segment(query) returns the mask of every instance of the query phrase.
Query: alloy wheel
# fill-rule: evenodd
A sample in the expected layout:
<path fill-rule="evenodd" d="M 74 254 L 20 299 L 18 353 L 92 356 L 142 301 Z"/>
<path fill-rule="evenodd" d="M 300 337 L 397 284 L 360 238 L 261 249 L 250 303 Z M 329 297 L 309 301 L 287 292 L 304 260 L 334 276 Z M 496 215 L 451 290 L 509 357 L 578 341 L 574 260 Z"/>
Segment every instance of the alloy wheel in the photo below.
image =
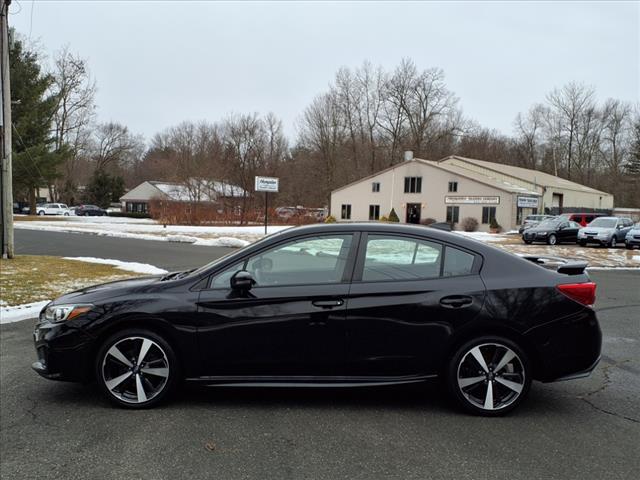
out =
<path fill-rule="evenodd" d="M 616 235 L 612 236 L 610 243 L 610 247 L 612 248 L 616 248 L 617 246 L 617 241 L 615 236 Z"/>
<path fill-rule="evenodd" d="M 496 343 L 486 343 L 475 346 L 465 353 L 458 366 L 457 373 L 457 379 L 458 387 L 464 398 L 475 407 L 487 411 L 493 411 L 503 409 L 514 403 L 521 395 L 526 385 L 525 369 L 523 363 L 517 354 L 507 346 Z"/>
<path fill-rule="evenodd" d="M 166 387 L 170 372 L 168 356 L 161 346 L 153 340 L 139 336 L 132 336 L 121 339 L 112 345 L 105 353 L 102 363 L 102 373 L 103 381 L 108 391 L 115 397 L 124 402 L 132 404 L 140 404 L 150 401 L 162 392 Z"/>
<path fill-rule="evenodd" d="M 557 239 L 555 235 L 550 235 L 548 239 L 548 243 L 551 245 L 555 245 L 557 243 Z"/>

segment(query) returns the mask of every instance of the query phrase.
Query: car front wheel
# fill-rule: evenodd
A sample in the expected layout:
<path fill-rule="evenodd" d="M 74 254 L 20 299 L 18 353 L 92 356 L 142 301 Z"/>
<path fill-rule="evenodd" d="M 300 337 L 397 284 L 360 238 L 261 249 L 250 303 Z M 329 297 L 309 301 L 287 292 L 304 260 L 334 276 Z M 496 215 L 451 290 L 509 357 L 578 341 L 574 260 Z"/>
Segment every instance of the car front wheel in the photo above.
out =
<path fill-rule="evenodd" d="M 135 409 L 152 407 L 166 399 L 179 379 L 179 367 L 174 351 L 162 337 L 150 331 L 141 329 L 132 329 L 120 332 L 107 339 L 99 350 L 96 361 L 96 377 L 101 390 L 110 401 L 121 407 Z"/>
<path fill-rule="evenodd" d="M 531 382 L 531 373 L 528 359 L 524 351 L 508 338 L 488 336 L 468 342 L 460 347 L 451 358 L 446 371 L 446 383 L 450 394 L 462 408 L 471 413 L 484 416 L 496 416 L 503 415 L 516 408 L 525 398 L 529 390 Z"/>
<path fill-rule="evenodd" d="M 550 234 L 547 240 L 547 243 L 550 245 L 556 245 L 557 243 L 557 238 L 555 235 L 551 234 L 551 236 Z"/>
<path fill-rule="evenodd" d="M 617 240 L 615 235 L 613 235 L 610 241 L 608 246 L 611 248 L 616 248 L 617 246 Z"/>
<path fill-rule="evenodd" d="M 41 211 L 38 212 L 39 217 L 40 216 L 44 216 L 45 214 L 45 212 L 41 210 Z"/>

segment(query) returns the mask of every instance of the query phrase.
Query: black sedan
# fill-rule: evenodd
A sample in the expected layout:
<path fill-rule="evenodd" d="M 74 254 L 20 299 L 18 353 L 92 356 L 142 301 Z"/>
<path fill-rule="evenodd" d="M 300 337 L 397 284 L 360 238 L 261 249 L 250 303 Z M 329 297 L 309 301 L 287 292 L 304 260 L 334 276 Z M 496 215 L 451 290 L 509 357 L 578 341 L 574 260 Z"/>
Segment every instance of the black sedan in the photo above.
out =
<path fill-rule="evenodd" d="M 103 216 L 107 215 L 107 211 L 97 206 L 93 205 L 81 205 L 75 208 L 75 214 L 78 216 Z"/>
<path fill-rule="evenodd" d="M 529 244 L 536 242 L 546 243 L 550 245 L 555 245 L 561 243 L 576 243 L 577 239 L 578 231 L 582 228 L 580 224 L 561 217 L 554 217 L 554 218 L 543 221 L 537 225 L 527 229 L 523 232 L 522 237 L 524 243 Z"/>
<path fill-rule="evenodd" d="M 541 259 L 519 257 L 454 233 L 418 226 L 373 223 L 353 224 L 310 225 L 286 230 L 195 270 L 109 283 L 72 292 L 50 303 L 41 312 L 34 334 L 38 360 L 32 366 L 40 375 L 52 379 L 79 381 L 95 379 L 106 397 L 121 407 L 140 408 L 158 404 L 185 381 L 213 386 L 364 386 L 412 383 L 442 377 L 453 399 L 469 412 L 491 416 L 507 413 L 521 403 L 534 379 L 546 382 L 589 375 L 600 358 L 601 333 L 594 309 L 595 287 L 584 271 L 585 263 L 566 263 L 553 270 L 543 267 Z"/>

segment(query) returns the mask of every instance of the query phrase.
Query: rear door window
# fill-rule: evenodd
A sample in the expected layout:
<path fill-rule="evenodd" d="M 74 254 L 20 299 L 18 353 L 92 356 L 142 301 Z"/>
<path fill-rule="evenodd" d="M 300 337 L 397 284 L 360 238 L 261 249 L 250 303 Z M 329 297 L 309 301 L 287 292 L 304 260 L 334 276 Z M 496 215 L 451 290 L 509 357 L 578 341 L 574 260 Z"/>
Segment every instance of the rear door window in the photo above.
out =
<path fill-rule="evenodd" d="M 452 276 L 468 275 L 472 273 L 475 256 L 469 253 L 447 245 L 446 249 L 444 262 L 443 275 L 447 277 Z"/>
<path fill-rule="evenodd" d="M 435 278 L 440 276 L 442 256 L 442 245 L 434 242 L 389 235 L 369 235 L 367 241 L 363 272 L 361 281 L 376 281 L 409 280 Z"/>

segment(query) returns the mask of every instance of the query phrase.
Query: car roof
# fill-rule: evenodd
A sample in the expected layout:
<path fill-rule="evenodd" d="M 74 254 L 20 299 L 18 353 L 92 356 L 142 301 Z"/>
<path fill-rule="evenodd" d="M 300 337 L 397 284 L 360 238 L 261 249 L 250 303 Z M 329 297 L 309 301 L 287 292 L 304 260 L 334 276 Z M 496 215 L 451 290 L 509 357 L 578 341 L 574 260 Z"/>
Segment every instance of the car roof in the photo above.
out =
<path fill-rule="evenodd" d="M 370 222 L 354 222 L 322 223 L 293 227 L 283 230 L 278 233 L 288 235 L 322 234 L 330 232 L 370 232 L 394 234 L 401 234 L 427 237 L 433 240 L 456 244 L 474 250 L 482 250 L 487 247 L 487 244 L 466 236 L 462 234 L 429 227 L 421 225 L 389 223 L 372 221 Z"/>

